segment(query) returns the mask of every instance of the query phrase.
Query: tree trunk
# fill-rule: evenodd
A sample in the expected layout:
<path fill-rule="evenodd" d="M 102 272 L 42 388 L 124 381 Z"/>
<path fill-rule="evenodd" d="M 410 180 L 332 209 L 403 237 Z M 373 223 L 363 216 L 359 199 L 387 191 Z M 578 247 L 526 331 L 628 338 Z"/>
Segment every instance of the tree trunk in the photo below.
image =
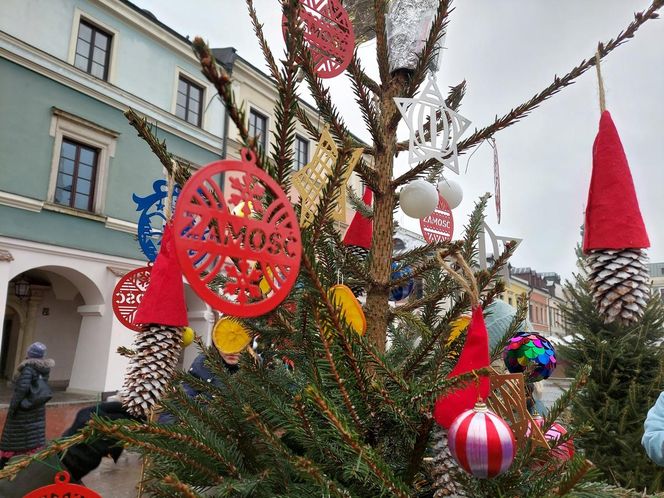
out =
<path fill-rule="evenodd" d="M 406 73 L 401 71 L 395 74 L 384 88 L 381 98 L 381 111 L 380 116 L 382 135 L 382 143 L 375 145 L 374 167 L 377 174 L 379 192 L 374 193 L 372 251 L 369 268 L 370 277 L 374 283 L 368 291 L 365 309 L 368 324 L 367 331 L 368 337 L 381 351 L 385 351 L 387 329 L 389 321 L 389 289 L 393 243 L 393 213 L 395 194 L 392 183 L 394 157 L 396 150 L 396 132 L 399 120 L 396 119 L 399 113 L 393 98 L 401 95 L 405 87 Z"/>

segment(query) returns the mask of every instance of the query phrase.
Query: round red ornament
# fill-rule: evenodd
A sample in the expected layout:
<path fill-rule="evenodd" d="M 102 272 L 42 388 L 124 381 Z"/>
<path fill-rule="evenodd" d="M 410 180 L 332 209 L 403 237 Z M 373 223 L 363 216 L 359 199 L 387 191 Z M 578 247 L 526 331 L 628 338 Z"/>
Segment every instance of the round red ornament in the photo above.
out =
<path fill-rule="evenodd" d="M 449 428 L 448 441 L 450 452 L 459 465 L 467 472 L 478 478 L 493 478 L 509 469 L 514 459 L 516 445 L 514 436 L 511 429 L 504 420 L 494 413 L 487 409 L 486 404 L 478 402 L 472 410 L 465 411 L 458 416 Z"/>
<path fill-rule="evenodd" d="M 122 277 L 115 286 L 113 293 L 112 307 L 116 318 L 126 327 L 135 331 L 140 331 L 143 326 L 134 323 L 135 315 L 145 292 L 149 284 L 150 280 L 151 266 L 136 269 L 131 271 Z"/>
<path fill-rule="evenodd" d="M 321 78 L 332 78 L 342 73 L 348 66 L 353 56 L 355 41 L 353 27 L 347 12 L 338 0 L 300 0 L 299 17 L 302 25 L 304 41 L 313 59 L 315 72 Z M 283 34 L 285 39 L 288 26 L 285 15 L 282 20 Z"/>
<path fill-rule="evenodd" d="M 298 276 L 302 249 L 299 225 L 295 213 L 287 195 L 269 175 L 255 166 L 256 156 L 251 150 L 242 149 L 242 161 L 226 160 L 214 162 L 202 168 L 191 177 L 180 193 L 174 219 L 174 230 L 176 251 L 182 271 L 192 289 L 209 305 L 225 314 L 238 317 L 252 317 L 264 314 L 278 306 L 288 295 Z M 217 276 L 224 277 L 218 292 L 208 287 Z M 272 291 L 266 294 L 261 291 L 260 284 L 263 277 Z M 225 177 L 229 186 L 225 192 L 221 183 Z"/>
<path fill-rule="evenodd" d="M 430 243 L 448 241 L 452 239 L 454 228 L 454 222 L 452 212 L 447 202 L 440 194 L 438 204 L 433 213 L 425 217 L 420 219 L 420 225 L 422 234 L 426 242 Z"/>
<path fill-rule="evenodd" d="M 100 494 L 84 486 L 75 484 L 70 484 L 70 477 L 69 473 L 65 471 L 61 471 L 56 474 L 54 479 L 55 483 L 50 485 L 44 486 L 34 490 L 24 496 L 23 498 L 67 498 L 71 497 L 82 498 L 102 498 Z"/>

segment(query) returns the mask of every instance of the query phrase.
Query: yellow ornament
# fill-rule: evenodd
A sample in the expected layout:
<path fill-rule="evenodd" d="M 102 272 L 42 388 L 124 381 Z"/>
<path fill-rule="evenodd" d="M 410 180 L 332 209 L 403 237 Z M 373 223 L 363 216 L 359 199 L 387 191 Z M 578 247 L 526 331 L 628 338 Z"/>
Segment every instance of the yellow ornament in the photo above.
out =
<path fill-rule="evenodd" d="M 452 344 L 468 326 L 471 320 L 471 317 L 467 315 L 464 315 L 451 322 L 451 328 L 446 345 L 448 346 Z"/>
<path fill-rule="evenodd" d="M 273 278 L 273 273 L 270 267 L 268 266 L 265 270 L 265 274 L 261 279 L 259 283 L 259 287 L 261 291 L 264 295 L 267 295 L 272 289 L 265 275 L 269 275 L 272 280 Z"/>
<path fill-rule="evenodd" d="M 345 222 L 346 220 L 346 200 L 347 196 L 346 191 L 347 185 L 351 175 L 355 167 L 359 162 L 365 150 L 361 148 L 355 148 L 352 152 L 346 166 L 340 189 L 340 193 L 337 199 L 337 204 L 335 209 L 332 214 L 333 219 L 338 221 Z"/>
<path fill-rule="evenodd" d="M 235 216 L 241 217 L 241 218 L 245 217 L 245 208 L 244 210 L 245 202 L 243 201 L 233 208 L 232 213 Z M 253 209 L 253 205 L 251 201 L 249 201 L 246 203 L 250 213 L 249 214 L 250 217 L 254 217 L 256 213 Z"/>
<path fill-rule="evenodd" d="M 339 156 L 339 150 L 329 131 L 329 125 L 325 125 L 311 161 L 299 171 L 293 174 L 293 184 L 299 193 L 301 206 L 300 225 L 305 228 L 311 225 L 314 221 L 322 193 L 326 186 L 329 178 L 332 174 Z M 333 217 L 337 219 L 345 220 L 346 185 L 355 166 L 363 154 L 363 148 L 354 149 L 344 171 L 341 190 Z"/>
<path fill-rule="evenodd" d="M 189 327 L 185 327 L 183 328 L 182 339 L 182 347 L 188 347 L 193 341 L 195 337 L 195 333 L 193 329 Z"/>
<path fill-rule="evenodd" d="M 225 317 L 218 320 L 214 327 L 212 336 L 213 342 L 218 350 L 222 353 L 227 354 L 233 354 L 241 352 L 251 342 L 251 337 L 247 328 L 236 318 Z"/>
<path fill-rule="evenodd" d="M 341 313 L 350 327 L 360 335 L 364 335 L 366 331 L 366 319 L 361 305 L 351 290 L 346 285 L 338 284 L 329 289 L 328 295 L 334 306 L 341 309 Z"/>

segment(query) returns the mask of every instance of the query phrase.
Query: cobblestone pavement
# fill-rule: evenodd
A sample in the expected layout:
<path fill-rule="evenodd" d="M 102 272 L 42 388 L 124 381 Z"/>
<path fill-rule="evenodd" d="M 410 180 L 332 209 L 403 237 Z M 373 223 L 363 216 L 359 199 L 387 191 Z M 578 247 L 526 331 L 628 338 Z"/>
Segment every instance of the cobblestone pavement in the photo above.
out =
<path fill-rule="evenodd" d="M 115 464 L 111 458 L 104 458 L 100 466 L 84 478 L 83 481 L 86 486 L 100 494 L 102 498 L 136 498 L 137 494 L 137 485 L 140 479 L 142 464 L 142 460 L 139 455 L 125 451 Z"/>

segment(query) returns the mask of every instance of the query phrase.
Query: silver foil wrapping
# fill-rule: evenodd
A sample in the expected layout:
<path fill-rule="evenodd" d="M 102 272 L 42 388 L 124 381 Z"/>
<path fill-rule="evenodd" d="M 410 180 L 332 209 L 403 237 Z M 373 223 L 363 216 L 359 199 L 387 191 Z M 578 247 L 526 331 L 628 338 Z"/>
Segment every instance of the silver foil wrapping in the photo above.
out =
<path fill-rule="evenodd" d="M 386 17 L 386 31 L 389 55 L 389 66 L 391 72 L 400 69 L 414 70 L 417 64 L 418 57 L 422 50 L 429 35 L 432 23 L 440 0 L 391 0 Z M 430 69 L 435 72 L 438 68 L 443 39 L 437 47 L 439 55 Z"/>

